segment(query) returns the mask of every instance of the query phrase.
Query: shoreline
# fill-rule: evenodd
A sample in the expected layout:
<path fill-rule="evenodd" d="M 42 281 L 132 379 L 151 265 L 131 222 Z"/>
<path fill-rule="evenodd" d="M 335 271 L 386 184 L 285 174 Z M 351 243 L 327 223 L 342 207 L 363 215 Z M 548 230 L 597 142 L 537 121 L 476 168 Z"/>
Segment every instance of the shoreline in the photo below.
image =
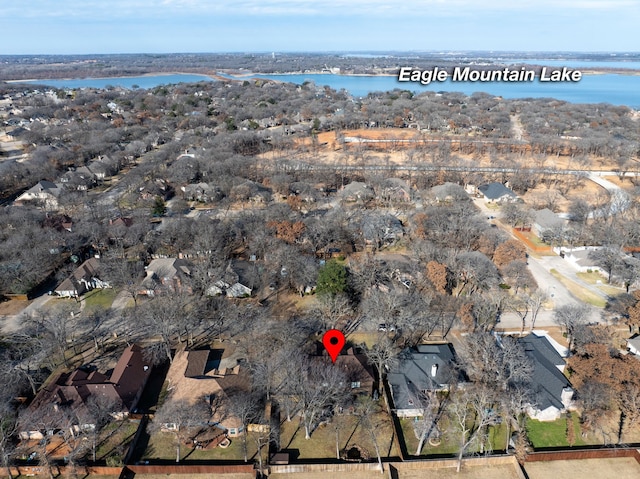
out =
<path fill-rule="evenodd" d="M 211 78 L 213 80 L 218 80 L 221 78 L 210 74 L 183 72 L 151 72 L 147 73 L 143 73 L 134 75 L 126 75 L 103 77 L 78 77 L 52 78 L 48 78 L 8 80 L 0 80 L 2 82 L 14 84 L 17 83 L 34 83 L 46 81 L 64 81 L 87 80 L 98 80 L 121 79 L 127 79 L 160 76 L 183 75 L 199 76 Z"/>
<path fill-rule="evenodd" d="M 397 77 L 397 73 L 335 73 L 319 70 L 315 71 L 311 70 L 304 71 L 269 73 L 252 72 L 242 73 L 230 73 L 221 69 L 220 71 L 223 75 L 216 73 L 199 73 L 175 71 L 171 72 L 151 72 L 132 75 L 117 76 L 79 77 L 51 78 L 36 78 L 22 79 L 0 80 L 2 82 L 11 84 L 28 83 L 34 83 L 50 81 L 98 80 L 143 78 L 146 77 L 180 75 L 189 75 L 205 77 L 217 81 L 229 81 L 260 77 L 279 76 L 314 75 L 320 75 L 352 77 Z M 622 70 L 619 69 L 611 70 L 596 68 L 577 70 L 581 71 L 583 75 L 605 75 L 640 76 L 640 70 L 636 69 Z"/>

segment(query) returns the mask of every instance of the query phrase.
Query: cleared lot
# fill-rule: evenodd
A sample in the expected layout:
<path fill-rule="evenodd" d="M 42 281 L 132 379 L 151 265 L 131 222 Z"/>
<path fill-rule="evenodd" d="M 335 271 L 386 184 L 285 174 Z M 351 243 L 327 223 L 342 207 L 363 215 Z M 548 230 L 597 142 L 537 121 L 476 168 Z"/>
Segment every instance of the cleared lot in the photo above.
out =
<path fill-rule="evenodd" d="M 637 479 L 640 475 L 640 465 L 634 458 L 607 458 L 601 459 L 563 460 L 544 462 L 534 462 L 526 463 L 525 469 L 530 479 L 546 479 L 556 477 L 588 477 L 600 479 Z"/>

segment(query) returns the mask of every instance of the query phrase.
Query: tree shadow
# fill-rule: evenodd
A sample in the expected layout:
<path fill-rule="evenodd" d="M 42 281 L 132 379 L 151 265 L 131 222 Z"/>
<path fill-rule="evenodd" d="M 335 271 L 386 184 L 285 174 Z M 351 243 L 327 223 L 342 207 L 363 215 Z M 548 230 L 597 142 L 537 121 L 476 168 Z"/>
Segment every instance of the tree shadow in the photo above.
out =
<path fill-rule="evenodd" d="M 290 447 L 293 442 L 296 436 L 300 430 L 301 428 L 301 423 L 299 422 L 297 427 L 286 446 L 282 449 L 286 449 Z"/>
<path fill-rule="evenodd" d="M 357 430 L 361 423 L 361 418 L 359 417 L 354 427 L 354 428 L 346 441 L 343 449 L 346 449 L 354 435 L 355 435 L 356 430 Z"/>

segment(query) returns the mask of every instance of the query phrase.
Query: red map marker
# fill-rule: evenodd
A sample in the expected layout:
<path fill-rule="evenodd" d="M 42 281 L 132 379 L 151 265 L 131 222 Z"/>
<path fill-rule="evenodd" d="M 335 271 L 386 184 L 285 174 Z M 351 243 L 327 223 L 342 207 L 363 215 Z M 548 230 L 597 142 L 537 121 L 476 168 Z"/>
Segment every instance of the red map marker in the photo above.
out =
<path fill-rule="evenodd" d="M 341 331 L 334 329 L 330 329 L 323 335 L 322 342 L 324 346 L 332 360 L 333 363 L 335 363 L 336 359 L 341 351 L 345 344 L 345 339 L 344 335 Z"/>

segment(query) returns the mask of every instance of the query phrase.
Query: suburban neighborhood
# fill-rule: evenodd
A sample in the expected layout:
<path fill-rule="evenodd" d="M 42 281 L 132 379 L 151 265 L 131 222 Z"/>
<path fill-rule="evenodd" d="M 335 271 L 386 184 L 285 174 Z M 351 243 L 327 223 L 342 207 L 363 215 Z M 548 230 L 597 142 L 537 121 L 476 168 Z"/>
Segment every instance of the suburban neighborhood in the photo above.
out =
<path fill-rule="evenodd" d="M 145 88 L 56 88 L 0 82 L 0 224 L 0 379 L 0 465 L 6 477 L 228 477 L 232 478 L 377 477 L 543 478 L 595 464 L 629 478 L 640 472 L 640 201 L 637 110 L 603 103 L 596 115 L 589 106 L 548 99 L 511 100 L 486 94 L 381 92 L 361 98 L 310 82 L 298 85 L 259 78 L 216 80 Z M 333 357 L 322 337 L 328 331 L 339 331 L 345 341 Z"/>

